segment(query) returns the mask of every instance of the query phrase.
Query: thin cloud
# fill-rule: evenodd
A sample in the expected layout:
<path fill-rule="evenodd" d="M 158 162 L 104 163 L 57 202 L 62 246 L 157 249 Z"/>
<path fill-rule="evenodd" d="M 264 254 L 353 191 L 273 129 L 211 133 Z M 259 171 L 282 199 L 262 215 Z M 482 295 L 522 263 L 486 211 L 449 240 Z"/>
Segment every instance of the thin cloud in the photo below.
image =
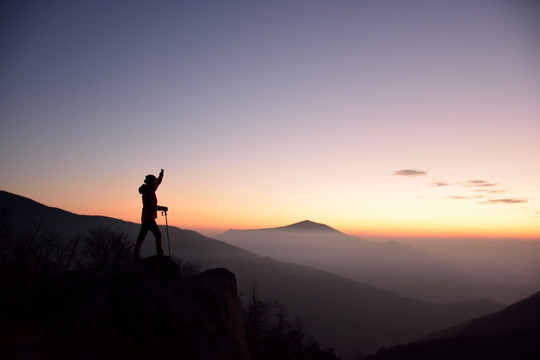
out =
<path fill-rule="evenodd" d="M 477 190 L 472 190 L 472 192 L 481 192 L 487 194 L 499 194 L 508 192 L 508 190 L 506 189 L 475 189 Z"/>
<path fill-rule="evenodd" d="M 510 204 L 527 203 L 528 201 L 527 199 L 509 198 L 503 198 L 501 199 L 491 199 L 486 202 L 482 202 L 482 203 L 489 204 Z"/>
<path fill-rule="evenodd" d="M 432 186 L 437 187 L 449 186 L 453 184 L 447 182 L 441 181 L 437 181 L 432 183 Z"/>
<path fill-rule="evenodd" d="M 449 182 L 444 179 L 431 177 L 431 181 L 428 186 L 439 188 L 448 187 L 455 190 L 456 195 L 443 196 L 444 198 L 454 200 L 475 200 L 477 204 L 507 205 L 528 203 L 530 199 L 524 198 L 504 197 L 500 194 L 508 193 L 510 190 L 501 187 L 499 183 L 492 182 L 482 179 L 474 179 L 463 181 Z M 420 169 L 402 169 L 392 173 L 397 176 L 412 177 L 419 177 L 428 175 L 428 172 Z M 534 214 L 540 215 L 540 210 Z"/>
<path fill-rule="evenodd" d="M 467 200 L 483 198 L 483 196 L 481 195 L 479 196 L 447 196 L 447 198 L 457 200 Z"/>
<path fill-rule="evenodd" d="M 393 174 L 397 176 L 414 177 L 423 176 L 427 175 L 427 172 L 422 170 L 416 169 L 404 169 L 396 171 Z"/>
<path fill-rule="evenodd" d="M 484 180 L 470 180 L 466 182 L 463 186 L 468 187 L 491 187 L 499 185 L 497 184 L 488 182 Z"/>

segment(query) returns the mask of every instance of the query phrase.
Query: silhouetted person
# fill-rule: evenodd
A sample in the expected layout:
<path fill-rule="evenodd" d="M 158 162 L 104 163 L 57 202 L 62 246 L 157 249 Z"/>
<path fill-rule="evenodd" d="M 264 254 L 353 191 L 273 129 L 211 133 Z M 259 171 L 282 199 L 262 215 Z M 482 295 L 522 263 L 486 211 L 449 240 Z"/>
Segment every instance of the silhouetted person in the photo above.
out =
<path fill-rule="evenodd" d="M 144 184 L 139 187 L 139 193 L 142 194 L 142 198 L 143 206 L 141 218 L 141 226 L 135 247 L 134 254 L 134 261 L 140 260 L 140 252 L 141 246 L 149 230 L 152 232 L 156 240 L 156 251 L 158 256 L 163 256 L 162 241 L 162 236 L 158 226 L 155 220 L 157 217 L 157 210 L 168 211 L 167 207 L 157 205 L 157 198 L 155 192 L 162 181 L 164 173 L 162 168 L 158 178 L 153 175 L 147 175 L 144 181 Z"/>

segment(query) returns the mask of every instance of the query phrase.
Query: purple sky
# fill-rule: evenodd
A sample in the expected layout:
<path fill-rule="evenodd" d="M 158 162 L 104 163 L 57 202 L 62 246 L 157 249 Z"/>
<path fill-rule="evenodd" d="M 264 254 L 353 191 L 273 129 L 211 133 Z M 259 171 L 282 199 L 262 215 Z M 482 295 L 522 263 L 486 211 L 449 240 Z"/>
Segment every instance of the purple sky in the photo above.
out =
<path fill-rule="evenodd" d="M 171 208 L 170 222 L 194 230 L 278 226 L 309 218 L 354 233 L 426 233 L 430 232 L 540 236 L 540 20 L 540 5 L 535 1 L 370 1 L 261 1 L 239 2 L 209 1 L 66 1 L 30 2 L 6 1 L 1 4 L 0 101 L 0 188 L 78 213 L 101 214 L 138 222 L 140 203 L 136 190 L 146 174 L 166 169 L 166 178 L 157 196 Z M 482 180 L 493 187 L 466 186 Z"/>

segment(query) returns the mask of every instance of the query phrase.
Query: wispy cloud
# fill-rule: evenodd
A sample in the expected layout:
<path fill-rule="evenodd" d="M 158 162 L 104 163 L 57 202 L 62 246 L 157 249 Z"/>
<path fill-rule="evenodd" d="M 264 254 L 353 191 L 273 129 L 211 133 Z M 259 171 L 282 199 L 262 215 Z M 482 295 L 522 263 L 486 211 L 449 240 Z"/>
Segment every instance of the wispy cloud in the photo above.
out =
<path fill-rule="evenodd" d="M 506 189 L 487 189 L 483 188 L 485 189 L 480 189 L 472 190 L 472 192 L 481 192 L 485 194 L 499 194 L 508 192 L 508 190 Z"/>
<path fill-rule="evenodd" d="M 468 187 L 493 187 L 499 185 L 497 184 L 488 182 L 484 180 L 470 180 L 463 184 L 463 186 Z"/>
<path fill-rule="evenodd" d="M 499 199 L 490 199 L 484 202 L 480 202 L 483 204 L 511 204 L 526 203 L 530 200 L 527 199 L 511 198 L 503 198 Z"/>
<path fill-rule="evenodd" d="M 460 200 L 473 200 L 484 199 L 486 200 L 478 201 L 478 204 L 512 204 L 527 203 L 529 199 L 515 198 L 509 198 L 491 199 L 487 199 L 485 195 L 481 195 L 471 196 L 454 195 L 445 197 L 449 199 Z"/>
<path fill-rule="evenodd" d="M 432 186 L 437 187 L 449 186 L 453 184 L 451 183 L 450 183 L 443 181 L 436 181 L 432 183 Z"/>
<path fill-rule="evenodd" d="M 479 199 L 485 197 L 481 195 L 477 196 L 447 196 L 447 198 L 452 199 L 458 200 L 462 200 Z"/>
<path fill-rule="evenodd" d="M 464 181 L 458 181 L 450 182 L 445 179 L 431 177 L 430 187 L 442 188 L 446 187 L 457 190 L 457 195 L 443 196 L 447 199 L 458 200 L 474 200 L 479 204 L 496 204 L 507 205 L 528 203 L 529 199 L 525 198 L 507 197 L 496 197 L 501 194 L 509 192 L 509 190 L 501 187 L 499 183 L 492 182 L 484 179 L 475 179 Z M 419 169 L 402 169 L 392 173 L 397 176 L 412 177 L 418 177 L 427 176 L 429 172 Z M 535 213 L 540 216 L 540 211 Z"/>
<path fill-rule="evenodd" d="M 424 176 L 427 175 L 427 172 L 422 170 L 416 169 L 404 169 L 396 171 L 392 174 L 399 176 L 412 177 Z"/>

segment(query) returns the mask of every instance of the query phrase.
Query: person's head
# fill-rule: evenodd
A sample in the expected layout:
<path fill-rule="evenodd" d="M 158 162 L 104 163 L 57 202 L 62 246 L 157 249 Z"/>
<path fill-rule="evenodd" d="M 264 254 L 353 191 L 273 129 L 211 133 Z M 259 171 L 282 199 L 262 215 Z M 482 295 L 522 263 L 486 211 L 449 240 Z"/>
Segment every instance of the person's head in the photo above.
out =
<path fill-rule="evenodd" d="M 145 177 L 144 183 L 149 184 L 149 185 L 155 183 L 157 179 L 154 175 L 150 174 Z"/>

